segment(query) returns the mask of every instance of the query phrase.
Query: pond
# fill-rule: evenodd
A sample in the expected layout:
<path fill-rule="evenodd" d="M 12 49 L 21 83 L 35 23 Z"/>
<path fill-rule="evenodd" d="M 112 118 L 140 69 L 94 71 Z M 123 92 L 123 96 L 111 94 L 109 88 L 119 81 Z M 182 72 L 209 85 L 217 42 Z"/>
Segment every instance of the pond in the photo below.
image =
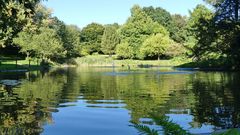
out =
<path fill-rule="evenodd" d="M 1 73 L 0 78 L 1 82 L 14 81 L 15 86 L 0 84 L 0 134 L 32 134 L 55 135 L 77 135 L 81 134 L 86 135 L 139 135 L 138 130 L 132 126 L 135 123 L 143 124 L 155 129 L 158 129 L 160 134 L 163 133 L 161 126 L 155 125 L 151 116 L 153 113 L 160 116 L 168 116 L 171 121 L 178 124 L 183 128 L 193 134 L 210 133 L 217 130 L 240 127 L 240 73 L 234 72 L 208 72 L 175 70 L 170 68 L 159 68 L 133 69 L 129 70 L 125 68 L 110 68 L 96 67 L 94 68 L 76 68 L 52 69 L 47 72 L 34 71 L 26 73 Z"/>

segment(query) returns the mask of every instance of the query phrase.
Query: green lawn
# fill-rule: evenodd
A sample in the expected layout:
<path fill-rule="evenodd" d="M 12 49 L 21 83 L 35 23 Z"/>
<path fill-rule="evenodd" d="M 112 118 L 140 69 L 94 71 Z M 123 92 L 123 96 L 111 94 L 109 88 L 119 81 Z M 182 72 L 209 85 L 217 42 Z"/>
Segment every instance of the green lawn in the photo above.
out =
<path fill-rule="evenodd" d="M 32 70 L 38 68 L 39 68 L 39 67 L 36 60 L 32 60 L 30 63 L 30 68 L 29 65 L 29 61 L 27 60 L 17 60 L 17 64 L 16 61 L 16 60 L 5 59 L 4 61 L 2 58 L 0 66 L 0 70 L 13 70 L 24 69 L 28 69 Z"/>

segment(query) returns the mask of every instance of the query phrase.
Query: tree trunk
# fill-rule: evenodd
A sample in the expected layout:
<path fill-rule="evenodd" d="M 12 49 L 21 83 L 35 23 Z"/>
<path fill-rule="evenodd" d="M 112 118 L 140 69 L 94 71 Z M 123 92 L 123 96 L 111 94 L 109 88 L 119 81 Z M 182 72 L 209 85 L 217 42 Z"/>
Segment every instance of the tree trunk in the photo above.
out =
<path fill-rule="evenodd" d="M 29 57 L 30 53 L 28 52 L 26 54 L 27 56 L 27 60 Z"/>
<path fill-rule="evenodd" d="M 160 61 L 160 55 L 158 55 L 158 61 Z"/>
<path fill-rule="evenodd" d="M 237 22 L 239 18 L 239 0 L 235 0 L 235 21 Z"/>
<path fill-rule="evenodd" d="M 31 60 L 29 58 L 29 69 L 31 65 Z"/>

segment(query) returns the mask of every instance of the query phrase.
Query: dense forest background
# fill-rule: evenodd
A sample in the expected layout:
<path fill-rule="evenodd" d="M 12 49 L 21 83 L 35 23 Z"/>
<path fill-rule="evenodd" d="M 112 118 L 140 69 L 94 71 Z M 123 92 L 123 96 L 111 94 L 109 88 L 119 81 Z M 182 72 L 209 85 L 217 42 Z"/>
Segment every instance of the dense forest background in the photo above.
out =
<path fill-rule="evenodd" d="M 120 25 L 116 23 L 105 25 L 99 24 L 94 22 L 81 29 L 74 25 L 67 25 L 56 17 L 52 17 L 52 11 L 41 4 L 40 0 L 0 0 L 0 47 L 1 56 L 10 55 L 16 55 L 28 58 L 39 58 L 43 60 L 53 61 L 61 63 L 68 59 L 78 57 L 95 54 L 116 55 L 118 59 L 178 59 L 183 61 L 186 59 L 191 59 L 193 63 L 202 63 L 207 66 L 222 67 L 229 69 L 238 69 L 240 65 L 240 41 L 239 0 L 206 0 L 205 2 L 209 4 L 211 9 L 203 5 L 198 5 L 193 11 L 189 11 L 189 16 L 182 16 L 178 14 L 173 15 L 161 7 L 141 7 L 135 4 L 131 10 L 131 15 L 124 24 Z"/>

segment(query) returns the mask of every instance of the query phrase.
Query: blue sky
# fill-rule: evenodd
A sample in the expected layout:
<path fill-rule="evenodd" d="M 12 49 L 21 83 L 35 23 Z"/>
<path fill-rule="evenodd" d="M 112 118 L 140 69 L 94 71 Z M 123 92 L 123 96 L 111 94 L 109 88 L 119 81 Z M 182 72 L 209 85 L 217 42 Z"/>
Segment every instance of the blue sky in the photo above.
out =
<path fill-rule="evenodd" d="M 44 2 L 44 6 L 45 5 L 49 8 L 53 9 L 54 14 L 52 15 L 56 16 L 67 24 L 73 24 L 78 26 L 81 28 L 92 22 L 95 22 L 103 24 L 108 24 L 116 22 L 116 23 L 123 24 L 127 19 L 130 15 L 130 10 L 133 5 L 136 4 L 140 5 L 141 7 L 146 6 L 162 7 L 171 13 L 174 14 L 176 13 L 184 15 L 188 15 L 188 11 L 193 9 L 198 4 L 204 4 L 203 0 L 49 0 Z"/>

